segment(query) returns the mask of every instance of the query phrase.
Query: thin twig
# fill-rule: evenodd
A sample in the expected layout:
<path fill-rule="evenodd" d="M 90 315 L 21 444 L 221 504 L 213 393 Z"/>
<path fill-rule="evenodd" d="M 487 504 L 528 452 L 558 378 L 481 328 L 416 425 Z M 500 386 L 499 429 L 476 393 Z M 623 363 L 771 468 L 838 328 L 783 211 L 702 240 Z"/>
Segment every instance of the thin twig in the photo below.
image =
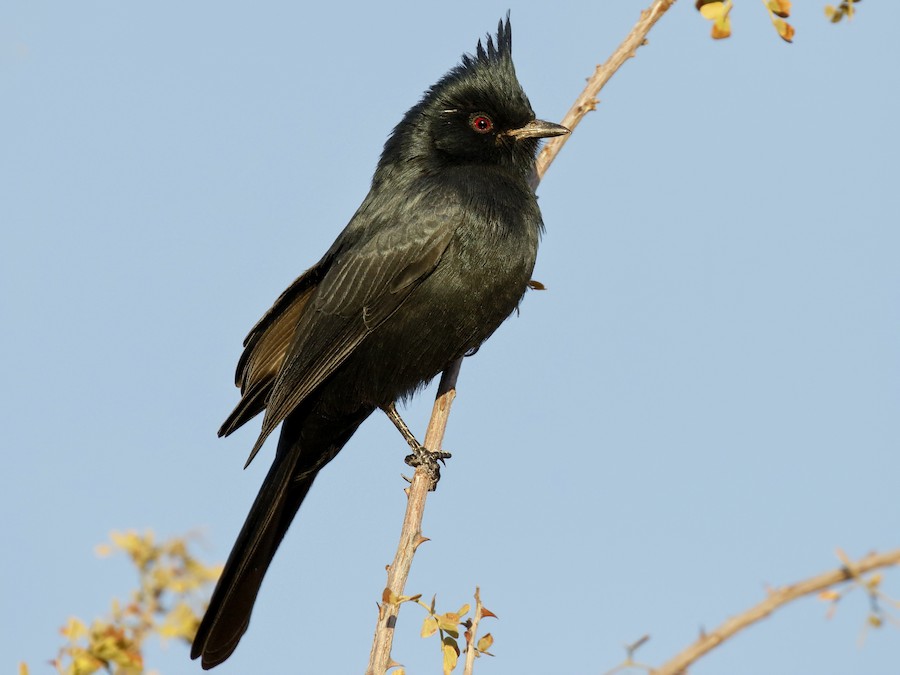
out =
<path fill-rule="evenodd" d="M 477 631 L 482 615 L 483 607 L 480 596 L 480 588 L 476 586 L 475 595 L 476 604 L 475 609 L 471 623 L 467 630 L 465 635 L 467 644 L 466 651 L 466 655 L 463 675 L 472 675 L 474 666 L 474 662 L 477 654 Z"/>
<path fill-rule="evenodd" d="M 716 647 L 732 637 L 740 631 L 767 617 L 775 610 L 799 598 L 820 592 L 838 584 L 849 581 L 876 569 L 900 565 L 900 549 L 880 554 L 870 554 L 851 565 L 842 567 L 794 584 L 771 591 L 766 599 L 741 614 L 727 620 L 714 630 L 701 636 L 698 640 L 659 668 L 652 671 L 652 675 L 677 675 L 686 671 L 687 667 Z"/>
<path fill-rule="evenodd" d="M 383 675 L 392 664 L 390 654 L 399 603 L 388 601 L 402 596 L 416 548 L 424 539 L 421 534 L 421 525 L 428 488 L 431 482 L 421 467 L 416 469 L 412 482 L 408 490 L 408 503 L 397 551 L 393 562 L 388 569 L 388 584 L 384 591 L 366 675 Z M 586 113 L 595 108 L 598 92 L 618 69 L 643 44 L 650 29 L 675 0 L 655 0 L 648 9 L 643 11 L 639 20 L 627 37 L 603 66 L 598 67 L 562 123 L 572 131 Z M 460 358 L 443 373 L 424 443 L 425 447 L 434 451 L 441 449 L 461 363 Z M 537 159 L 532 186 L 534 190 L 569 135 L 550 140 Z"/>
<path fill-rule="evenodd" d="M 603 65 L 597 66 L 592 76 L 588 79 L 587 84 L 562 121 L 562 125 L 573 131 L 585 116 L 596 108 L 599 92 L 624 63 L 635 55 L 638 48 L 645 44 L 646 37 L 650 30 L 676 0 L 655 0 L 650 7 L 642 12 L 640 19 L 629 34 Z M 537 179 L 533 187 L 543 178 L 547 169 L 572 134 L 554 137 L 544 146 L 536 161 L 536 169 Z"/>

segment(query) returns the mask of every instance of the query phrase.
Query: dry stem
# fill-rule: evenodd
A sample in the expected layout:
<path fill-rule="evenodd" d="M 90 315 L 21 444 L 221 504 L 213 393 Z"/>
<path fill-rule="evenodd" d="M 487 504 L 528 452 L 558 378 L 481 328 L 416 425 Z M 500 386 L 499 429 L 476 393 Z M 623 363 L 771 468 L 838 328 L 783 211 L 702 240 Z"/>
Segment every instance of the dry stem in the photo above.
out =
<path fill-rule="evenodd" d="M 861 575 L 877 569 L 891 566 L 900 565 L 900 549 L 880 554 L 870 554 L 851 565 L 827 572 L 803 581 L 771 591 L 766 599 L 742 613 L 725 621 L 714 630 L 701 636 L 697 641 L 659 668 L 651 671 L 652 675 L 676 675 L 686 672 L 686 668 L 710 651 L 742 630 L 767 617 L 775 610 L 801 597 L 817 593 L 836 585 L 856 578 Z"/>
<path fill-rule="evenodd" d="M 636 54 L 637 49 L 645 43 L 646 37 L 652 27 L 673 4 L 677 0 L 655 0 L 649 8 L 643 11 L 637 24 L 604 64 L 598 65 L 583 90 L 561 122 L 562 125 L 573 131 L 587 113 L 595 109 L 598 103 L 597 96 L 602 88 L 625 62 Z M 537 180 L 534 188 L 571 135 L 554 137 L 544 146 L 536 161 Z"/>
<path fill-rule="evenodd" d="M 480 596 L 480 588 L 476 586 L 475 596 L 476 604 L 471 624 L 466 632 L 466 642 L 467 642 L 465 663 L 464 668 L 463 675 L 472 675 L 474 666 L 474 662 L 477 654 L 477 631 L 483 612 L 483 606 Z"/>

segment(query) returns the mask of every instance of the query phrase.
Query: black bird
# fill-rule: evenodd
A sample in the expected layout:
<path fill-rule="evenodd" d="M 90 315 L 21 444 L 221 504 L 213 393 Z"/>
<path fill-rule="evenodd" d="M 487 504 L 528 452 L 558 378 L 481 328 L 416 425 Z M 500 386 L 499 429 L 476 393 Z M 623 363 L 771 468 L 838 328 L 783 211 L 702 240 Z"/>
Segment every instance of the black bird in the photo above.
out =
<path fill-rule="evenodd" d="M 225 437 L 265 409 L 261 433 L 249 456 L 248 464 L 277 425 L 283 424 L 274 460 L 229 557 L 193 643 L 191 658 L 201 657 L 204 670 L 229 658 L 246 630 L 261 582 L 278 546 L 319 471 L 334 458 L 364 420 L 377 408 L 393 411 L 394 402 L 408 396 L 458 358 L 479 347 L 517 307 L 531 277 L 543 224 L 530 181 L 540 138 L 569 133 L 563 126 L 538 120 L 516 76 L 511 56 L 511 31 L 508 15 L 496 34 L 438 81 L 401 120 L 385 145 L 366 199 L 322 259 L 293 282 L 249 333 L 235 375 L 242 399 L 218 432 Z"/>

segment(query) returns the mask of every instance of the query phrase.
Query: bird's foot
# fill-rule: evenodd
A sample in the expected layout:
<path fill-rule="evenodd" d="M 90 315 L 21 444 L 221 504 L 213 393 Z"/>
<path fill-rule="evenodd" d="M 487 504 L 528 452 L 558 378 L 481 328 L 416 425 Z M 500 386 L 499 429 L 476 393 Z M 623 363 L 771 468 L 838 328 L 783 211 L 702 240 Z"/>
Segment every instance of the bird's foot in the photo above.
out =
<path fill-rule="evenodd" d="M 451 453 L 442 451 L 431 451 L 420 444 L 413 448 L 413 453 L 405 457 L 405 463 L 410 466 L 417 469 L 421 468 L 430 480 L 429 491 L 434 491 L 440 478 L 440 465 L 445 464 L 445 460 L 451 458 Z"/>
<path fill-rule="evenodd" d="M 394 402 L 383 408 L 386 414 L 403 436 L 414 452 L 405 458 L 406 464 L 417 469 L 421 467 L 430 480 L 429 491 L 434 491 L 440 478 L 440 464 L 452 456 L 449 452 L 427 450 L 414 436 L 397 411 Z M 409 478 L 403 476 L 409 483 L 413 481 Z"/>

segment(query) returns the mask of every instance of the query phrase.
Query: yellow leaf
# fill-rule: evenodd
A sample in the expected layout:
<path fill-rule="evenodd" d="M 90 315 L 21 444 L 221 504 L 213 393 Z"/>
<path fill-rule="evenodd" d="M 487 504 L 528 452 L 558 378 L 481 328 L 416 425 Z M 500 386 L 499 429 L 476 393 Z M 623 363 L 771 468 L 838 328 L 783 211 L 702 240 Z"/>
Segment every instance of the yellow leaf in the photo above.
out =
<path fill-rule="evenodd" d="M 80 619 L 73 617 L 68 620 L 68 622 L 60 630 L 61 633 L 70 640 L 73 641 L 77 640 L 87 635 L 87 627 Z"/>
<path fill-rule="evenodd" d="M 23 662 L 20 662 L 19 667 L 18 675 L 29 675 L 29 670 L 27 664 Z"/>
<path fill-rule="evenodd" d="M 790 16 L 791 6 L 790 0 L 768 0 L 767 6 L 772 13 L 782 18 L 786 18 Z"/>
<path fill-rule="evenodd" d="M 487 650 L 491 647 L 493 643 L 493 636 L 489 633 L 480 638 L 477 644 L 477 649 L 479 652 L 483 652 Z"/>
<path fill-rule="evenodd" d="M 149 561 L 158 557 L 158 552 L 154 546 L 154 538 L 152 532 L 148 531 L 144 536 L 140 535 L 134 531 L 129 531 L 124 533 L 116 532 L 111 532 L 110 537 L 114 544 L 128 554 L 139 568 L 143 568 Z"/>
<path fill-rule="evenodd" d="M 92 625 L 91 629 L 89 649 L 96 657 L 106 661 L 115 660 L 119 657 L 125 643 L 124 637 L 121 633 L 121 630 L 99 621 L 95 621 Z"/>
<path fill-rule="evenodd" d="M 187 641 L 193 640 L 200 622 L 199 618 L 191 607 L 186 602 L 181 601 L 168 613 L 158 627 L 158 631 L 161 637 L 166 638 L 181 638 Z"/>
<path fill-rule="evenodd" d="M 444 614 L 435 616 L 441 629 L 445 629 L 450 628 L 455 628 L 459 617 L 455 613 L 449 612 Z"/>
<path fill-rule="evenodd" d="M 403 669 L 402 667 L 392 672 L 390 675 L 405 675 L 406 672 L 404 667 Z"/>
<path fill-rule="evenodd" d="M 143 672 L 143 662 L 142 655 L 138 647 L 132 646 L 130 649 L 121 651 L 115 662 L 125 670 L 124 672 L 133 672 L 135 671 L 139 673 Z"/>
<path fill-rule="evenodd" d="M 876 590 L 882 581 L 882 574 L 876 573 L 870 576 L 866 581 L 866 586 L 871 590 Z"/>
<path fill-rule="evenodd" d="M 463 616 L 469 612 L 470 608 L 470 604 L 466 603 L 468 604 L 465 604 L 461 607 L 460 608 L 457 613 L 457 617 L 459 617 Z"/>
<path fill-rule="evenodd" d="M 883 624 L 883 620 L 878 616 L 873 614 L 868 617 L 868 622 L 872 627 L 880 628 Z"/>
<path fill-rule="evenodd" d="M 795 33 L 795 30 L 792 25 L 780 19 L 774 19 L 773 23 L 780 37 L 787 42 L 791 43 Z"/>
<path fill-rule="evenodd" d="M 438 622 L 436 618 L 432 616 L 429 616 L 424 619 L 421 631 L 420 633 L 422 638 L 427 638 L 437 632 L 438 626 Z"/>
<path fill-rule="evenodd" d="M 825 601 L 835 601 L 840 599 L 840 594 L 836 591 L 831 589 L 827 589 L 822 591 L 818 595 L 818 599 Z"/>
<path fill-rule="evenodd" d="M 711 33 L 711 37 L 714 39 L 724 39 L 731 36 L 731 32 L 730 21 L 726 21 L 722 23 L 714 23 Z"/>
<path fill-rule="evenodd" d="M 703 17 L 709 20 L 715 20 L 721 17 L 725 11 L 724 7 L 725 3 L 721 1 L 712 1 L 697 7 Z"/>
<path fill-rule="evenodd" d="M 443 650 L 443 671 L 444 675 L 449 675 L 455 668 L 457 664 L 460 651 L 455 640 L 449 637 L 443 639 L 442 652 Z"/>
<path fill-rule="evenodd" d="M 700 5 L 698 1 L 697 7 L 703 17 L 713 22 L 711 35 L 713 39 L 722 39 L 731 36 L 731 28 L 729 15 L 733 5 L 732 0 L 727 0 L 724 2 L 715 1 Z"/>
<path fill-rule="evenodd" d="M 831 19 L 835 13 L 837 11 L 835 7 L 831 5 L 827 5 L 824 7 L 825 17 Z"/>
<path fill-rule="evenodd" d="M 90 675 L 96 672 L 101 668 L 104 667 L 104 663 L 85 650 L 79 648 L 72 650 L 71 655 L 72 661 L 67 672 L 70 675 Z"/>
<path fill-rule="evenodd" d="M 450 634 L 454 637 L 458 637 L 459 633 L 458 625 L 459 621 L 459 616 L 455 613 L 449 612 L 442 615 L 437 615 L 436 618 L 440 629 Z"/>

